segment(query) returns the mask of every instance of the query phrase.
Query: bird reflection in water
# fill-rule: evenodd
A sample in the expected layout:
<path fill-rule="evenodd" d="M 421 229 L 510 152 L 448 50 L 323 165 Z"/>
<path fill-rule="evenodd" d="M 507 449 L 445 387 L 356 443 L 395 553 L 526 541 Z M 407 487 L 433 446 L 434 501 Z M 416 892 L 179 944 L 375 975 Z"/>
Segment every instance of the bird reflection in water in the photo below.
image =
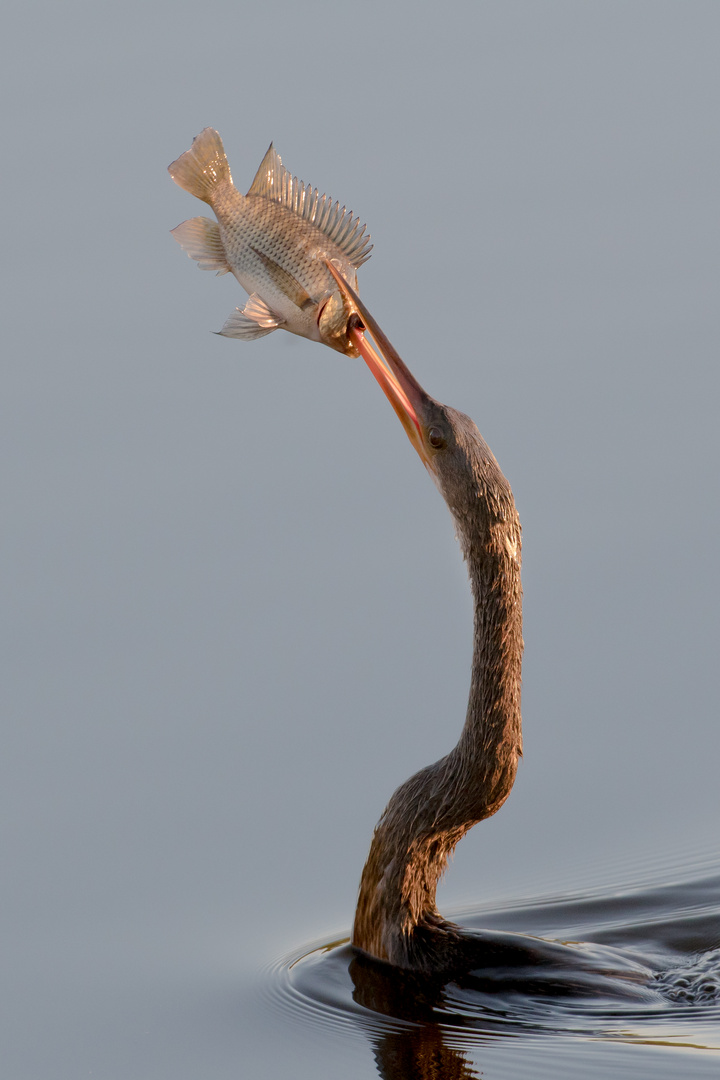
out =
<path fill-rule="evenodd" d="M 363 1008 L 396 1021 L 390 1029 L 376 1031 L 370 1034 L 379 1075 L 385 1080 L 468 1080 L 479 1075 L 471 1066 L 464 1052 L 448 1045 L 443 1029 L 436 1019 L 436 1011 L 442 999 L 443 988 L 442 979 L 381 965 L 357 952 L 348 966 L 353 986 L 353 1000 Z M 397 1021 L 406 1021 L 405 1025 L 399 1026 Z"/>
<path fill-rule="evenodd" d="M 629 1004 L 636 998 L 635 1006 L 658 1000 L 658 996 L 637 985 L 634 989 L 600 972 L 585 968 L 581 978 L 571 979 L 565 967 L 542 964 L 537 968 L 517 964 L 519 951 L 511 941 L 513 935 L 478 933 L 476 951 L 484 940 L 489 949 L 488 967 L 450 980 L 447 975 L 404 970 L 383 964 L 356 950 L 348 965 L 353 1000 L 358 1006 L 394 1022 L 386 1029 L 371 1026 L 368 1031 L 380 1076 L 387 1080 L 445 1080 L 452 1077 L 461 1080 L 479 1075 L 472 1066 L 468 1055 L 459 1047 L 458 1028 L 472 1032 L 472 1043 L 476 1052 L 479 1045 L 509 1034 L 507 1018 L 516 1014 L 519 1002 L 531 999 L 562 1002 L 580 997 L 609 1003 L 618 994 Z M 462 1003 L 473 999 L 476 1007 L 485 1002 L 481 1022 L 477 1014 L 462 1012 Z M 515 1034 L 526 1033 L 534 1026 L 528 1015 L 516 1025 Z M 497 943 L 507 937 L 508 951 L 501 955 Z M 454 1033 L 453 1044 L 449 1040 L 450 1030 Z"/>

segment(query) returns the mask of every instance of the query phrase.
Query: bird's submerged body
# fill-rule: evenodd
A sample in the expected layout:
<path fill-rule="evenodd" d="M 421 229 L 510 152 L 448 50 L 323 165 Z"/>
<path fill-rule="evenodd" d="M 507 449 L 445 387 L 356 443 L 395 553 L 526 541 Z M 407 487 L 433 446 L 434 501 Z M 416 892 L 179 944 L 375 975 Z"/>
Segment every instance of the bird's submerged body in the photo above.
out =
<path fill-rule="evenodd" d="M 173 230 L 173 236 L 202 269 L 231 272 L 250 296 L 243 309 L 234 311 L 220 331 L 221 335 L 249 340 L 261 337 L 280 327 L 350 355 L 358 355 L 345 333 L 351 309 L 327 268 L 328 262 L 356 289 L 356 270 L 369 257 L 370 239 L 357 218 L 289 173 L 271 144 L 246 196 L 234 186 L 220 136 L 209 127 L 193 140 L 192 148 L 169 166 L 170 175 L 181 187 L 207 202 L 216 214 L 217 222 L 203 216 L 187 220 Z"/>

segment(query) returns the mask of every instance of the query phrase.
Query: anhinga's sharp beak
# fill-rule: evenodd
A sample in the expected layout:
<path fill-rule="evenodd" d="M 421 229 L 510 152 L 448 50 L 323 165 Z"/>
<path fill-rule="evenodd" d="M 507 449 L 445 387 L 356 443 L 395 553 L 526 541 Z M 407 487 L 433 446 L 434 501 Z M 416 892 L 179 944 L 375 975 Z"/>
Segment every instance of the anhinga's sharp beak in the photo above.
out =
<path fill-rule="evenodd" d="M 428 396 L 404 363 L 397 352 L 357 294 L 328 260 L 326 266 L 335 279 L 342 294 L 358 312 L 349 318 L 347 336 L 356 347 L 389 400 L 400 420 L 411 442 L 426 466 L 431 466 L 425 447 L 422 419 Z M 379 353 L 366 338 L 365 333 L 371 334 L 378 348 Z"/>

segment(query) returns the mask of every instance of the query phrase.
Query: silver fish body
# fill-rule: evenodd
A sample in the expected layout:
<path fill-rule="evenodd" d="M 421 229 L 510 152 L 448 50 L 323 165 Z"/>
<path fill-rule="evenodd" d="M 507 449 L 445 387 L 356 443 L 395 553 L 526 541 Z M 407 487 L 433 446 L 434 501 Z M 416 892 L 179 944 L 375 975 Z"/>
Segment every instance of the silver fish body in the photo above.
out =
<path fill-rule="evenodd" d="M 204 217 L 189 219 L 171 231 L 174 237 L 202 269 L 231 272 L 250 296 L 243 309 L 234 310 L 219 334 L 251 341 L 280 327 L 298 335 L 321 342 L 350 356 L 359 355 L 345 332 L 352 310 L 326 266 L 328 261 L 353 288 L 357 288 L 356 270 L 370 257 L 370 238 L 357 218 L 324 195 L 290 175 L 271 144 L 246 196 L 234 186 L 219 133 L 208 127 L 195 138 L 190 149 L 168 167 L 177 184 L 211 205 L 218 222 Z"/>

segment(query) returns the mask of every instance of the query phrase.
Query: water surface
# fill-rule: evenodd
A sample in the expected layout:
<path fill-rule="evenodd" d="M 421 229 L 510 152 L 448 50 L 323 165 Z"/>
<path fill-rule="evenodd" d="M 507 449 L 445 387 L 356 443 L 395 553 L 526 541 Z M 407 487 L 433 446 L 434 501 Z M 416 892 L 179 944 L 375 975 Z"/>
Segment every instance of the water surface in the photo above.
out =
<path fill-rule="evenodd" d="M 607 1066 L 618 1076 L 711 1076 L 720 1068 L 720 864 L 705 860 L 677 871 L 656 867 L 654 880 L 479 907 L 454 913 L 453 919 L 476 931 L 505 931 L 563 943 L 588 960 L 587 978 L 566 988 L 531 975 L 525 981 L 508 969 L 494 968 L 449 981 L 399 973 L 363 959 L 345 940 L 319 942 L 298 949 L 265 970 L 263 992 L 280 1015 L 316 1032 L 320 1039 L 367 1040 L 373 1052 L 378 1074 L 386 1080 L 413 1077 L 525 1076 L 587 1074 Z M 611 974 L 592 972 L 594 963 Z"/>

